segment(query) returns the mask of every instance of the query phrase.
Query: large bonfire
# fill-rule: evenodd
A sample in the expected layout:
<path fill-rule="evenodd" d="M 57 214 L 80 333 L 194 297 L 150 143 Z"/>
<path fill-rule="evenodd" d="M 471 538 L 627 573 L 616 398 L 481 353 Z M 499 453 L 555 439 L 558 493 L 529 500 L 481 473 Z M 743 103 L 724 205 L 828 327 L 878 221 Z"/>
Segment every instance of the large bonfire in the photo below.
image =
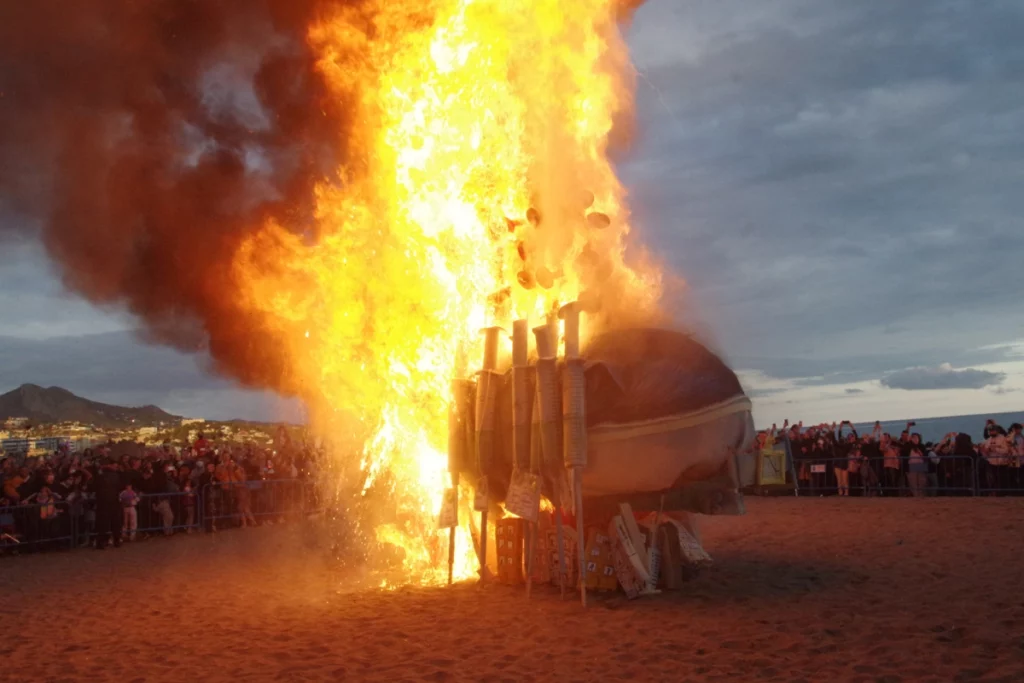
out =
<path fill-rule="evenodd" d="M 301 235 L 271 222 L 246 242 L 233 263 L 245 306 L 265 317 L 292 359 L 290 383 L 310 402 L 311 419 L 325 434 L 334 434 L 342 453 L 357 443 L 359 467 L 340 474 L 363 494 L 380 488 L 391 513 L 376 518 L 375 541 L 398 548 L 409 580 L 429 583 L 442 577 L 442 537 L 435 529 L 444 489 L 450 485 L 445 448 L 449 382 L 480 367 L 481 328 L 524 318 L 541 323 L 561 305 L 579 299 L 588 302 L 590 332 L 610 324 L 628 324 L 653 314 L 661 292 L 657 269 L 626 264 L 624 251 L 630 223 L 624 190 L 607 155 L 614 126 L 631 111 L 632 77 L 614 0 L 442 0 L 419 3 L 383 1 L 373 13 L 340 7 L 310 28 L 308 38 L 320 56 L 319 65 L 334 95 L 357 102 L 351 158 L 338 182 L 318 187 L 315 234 Z M 458 534 L 456 576 L 469 576 L 476 568 L 468 528 Z M 358 428 L 336 433 L 354 415 Z"/>

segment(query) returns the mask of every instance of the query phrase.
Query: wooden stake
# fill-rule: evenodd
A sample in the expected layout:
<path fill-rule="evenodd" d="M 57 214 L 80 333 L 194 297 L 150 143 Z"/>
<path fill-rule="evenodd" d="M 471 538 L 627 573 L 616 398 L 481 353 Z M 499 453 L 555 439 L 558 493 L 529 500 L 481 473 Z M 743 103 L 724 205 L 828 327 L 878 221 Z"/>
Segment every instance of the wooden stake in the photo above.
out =
<path fill-rule="evenodd" d="M 487 580 L 488 576 L 487 559 L 488 513 L 486 509 L 480 512 L 481 525 L 480 556 L 480 576 L 481 580 Z"/>
<path fill-rule="evenodd" d="M 527 598 L 531 597 L 532 587 L 532 580 L 536 555 L 536 547 L 539 533 L 539 516 L 538 521 L 530 524 L 529 545 L 529 555 L 527 561 Z"/>
<path fill-rule="evenodd" d="M 560 504 L 555 508 L 556 532 L 556 540 L 557 544 L 560 598 L 564 600 L 565 596 L 565 587 L 566 563 L 564 549 L 564 544 L 562 520 L 562 508 Z"/>
<path fill-rule="evenodd" d="M 452 527 L 449 534 L 448 557 L 448 584 L 450 587 L 453 583 L 453 570 L 455 557 L 456 535 L 456 527 Z M 459 473 L 452 473 L 452 477 L 453 487 L 458 491 L 459 481 Z"/>
<path fill-rule="evenodd" d="M 583 607 L 587 607 L 587 598 L 585 576 L 585 544 L 582 497 L 582 467 L 573 467 L 575 505 L 577 534 L 578 538 L 577 542 L 579 563 L 579 578 L 581 601 Z"/>

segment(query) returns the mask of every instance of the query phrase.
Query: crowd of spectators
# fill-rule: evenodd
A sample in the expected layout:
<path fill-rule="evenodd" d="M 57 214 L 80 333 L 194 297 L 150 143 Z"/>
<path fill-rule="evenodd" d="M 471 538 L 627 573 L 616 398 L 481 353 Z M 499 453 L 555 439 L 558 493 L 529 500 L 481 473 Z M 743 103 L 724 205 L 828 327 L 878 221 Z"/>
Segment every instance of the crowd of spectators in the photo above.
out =
<path fill-rule="evenodd" d="M 6 456 L 0 463 L 0 550 L 90 546 L 100 549 L 153 535 L 169 536 L 179 532 L 214 531 L 225 526 L 250 526 L 282 520 L 284 513 L 308 502 L 316 456 L 310 448 L 286 443 L 276 448 L 211 443 L 200 434 L 194 443 L 177 447 L 167 442 L 157 449 L 129 442 L 111 443 L 78 453 L 60 451 L 41 457 Z"/>
<path fill-rule="evenodd" d="M 881 423 L 876 422 L 870 434 L 859 434 L 851 421 L 805 427 L 802 422 L 791 426 L 786 420 L 781 429 L 775 426 L 758 434 L 759 448 L 771 447 L 785 437 L 790 445 L 798 488 L 815 493 L 834 493 L 841 496 L 907 495 L 911 496 L 942 495 L 972 495 L 980 492 L 989 495 L 1024 494 L 1024 436 L 1021 423 L 1014 423 L 1007 429 L 988 419 L 981 441 L 974 441 L 970 434 L 950 432 L 937 442 L 925 442 L 914 429 L 916 423 L 908 422 L 905 430 L 897 436 L 884 432 Z"/>

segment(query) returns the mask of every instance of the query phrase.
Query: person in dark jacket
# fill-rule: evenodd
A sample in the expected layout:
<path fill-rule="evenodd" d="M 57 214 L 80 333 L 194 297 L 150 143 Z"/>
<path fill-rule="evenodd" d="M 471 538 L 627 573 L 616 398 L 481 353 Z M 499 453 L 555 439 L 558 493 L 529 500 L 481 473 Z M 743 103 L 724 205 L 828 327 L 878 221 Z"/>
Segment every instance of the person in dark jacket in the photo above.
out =
<path fill-rule="evenodd" d="M 119 497 L 120 493 L 123 488 L 123 480 L 121 474 L 117 469 L 117 465 L 107 458 L 93 481 L 96 505 L 96 525 L 97 529 L 96 548 L 100 550 L 105 549 L 109 538 L 112 537 L 114 548 L 121 546 L 122 512 Z"/>

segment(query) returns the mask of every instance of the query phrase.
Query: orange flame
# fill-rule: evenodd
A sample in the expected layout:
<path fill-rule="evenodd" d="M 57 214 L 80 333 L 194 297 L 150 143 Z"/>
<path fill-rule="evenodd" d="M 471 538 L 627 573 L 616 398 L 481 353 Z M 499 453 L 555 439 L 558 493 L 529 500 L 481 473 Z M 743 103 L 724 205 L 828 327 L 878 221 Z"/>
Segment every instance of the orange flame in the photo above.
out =
<path fill-rule="evenodd" d="M 378 543 L 402 549 L 407 581 L 430 583 L 446 575 L 445 538 L 433 528 L 448 481 L 446 447 L 449 380 L 469 373 L 480 362 L 480 328 L 530 316 L 536 324 L 562 304 L 580 298 L 593 308 L 592 327 L 653 314 L 661 293 L 660 273 L 654 268 L 631 269 L 624 260 L 625 239 L 629 229 L 625 193 L 608 158 L 609 137 L 616 119 L 631 112 L 632 80 L 626 47 L 617 27 L 615 0 L 380 0 L 372 10 L 342 7 L 310 29 L 309 40 L 321 56 L 319 66 L 336 96 L 358 101 L 352 157 L 335 181 L 318 187 L 316 235 L 304 237 L 270 224 L 245 244 L 233 266 L 247 305 L 283 343 L 294 363 L 286 384 L 309 401 L 312 421 L 326 431 L 339 415 L 354 415 L 360 423 L 362 490 L 384 485 L 397 509 L 375 529 Z M 470 576 L 476 569 L 468 529 L 459 529 L 456 577 Z"/>

